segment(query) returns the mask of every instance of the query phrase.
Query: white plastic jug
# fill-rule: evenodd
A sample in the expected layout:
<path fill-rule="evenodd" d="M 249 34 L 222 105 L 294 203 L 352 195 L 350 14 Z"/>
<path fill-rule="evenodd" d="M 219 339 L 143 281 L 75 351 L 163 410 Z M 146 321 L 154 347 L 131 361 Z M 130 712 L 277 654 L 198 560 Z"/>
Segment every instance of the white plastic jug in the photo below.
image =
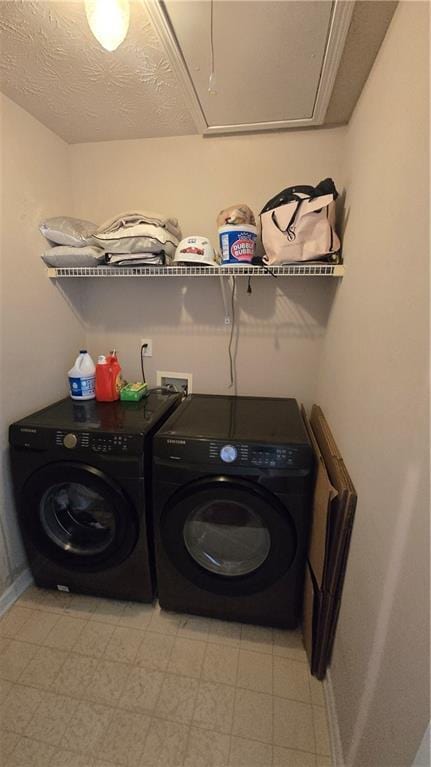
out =
<path fill-rule="evenodd" d="M 79 356 L 76 359 L 74 366 L 68 372 L 70 395 L 73 400 L 89 400 L 95 398 L 95 379 L 96 367 L 91 357 L 86 350 L 80 350 Z"/>

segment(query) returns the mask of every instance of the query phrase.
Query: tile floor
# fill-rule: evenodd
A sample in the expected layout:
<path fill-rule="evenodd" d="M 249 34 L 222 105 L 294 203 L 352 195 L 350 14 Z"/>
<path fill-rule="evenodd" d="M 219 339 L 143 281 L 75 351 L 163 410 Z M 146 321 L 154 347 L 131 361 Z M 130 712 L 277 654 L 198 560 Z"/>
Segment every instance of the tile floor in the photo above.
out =
<path fill-rule="evenodd" d="M 10 767 L 330 767 L 328 732 L 322 685 L 310 676 L 300 634 L 163 612 L 157 607 L 47 591 L 31 587 L 0 620 L 0 764 Z"/>

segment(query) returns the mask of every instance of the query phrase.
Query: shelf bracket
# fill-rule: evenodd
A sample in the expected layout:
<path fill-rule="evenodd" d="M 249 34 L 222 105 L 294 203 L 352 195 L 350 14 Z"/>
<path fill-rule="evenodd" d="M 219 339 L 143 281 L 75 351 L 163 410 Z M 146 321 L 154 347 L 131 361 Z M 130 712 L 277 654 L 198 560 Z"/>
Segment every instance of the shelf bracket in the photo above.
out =
<path fill-rule="evenodd" d="M 222 274 L 219 275 L 221 293 L 222 297 L 223 304 L 225 316 L 224 321 L 225 325 L 230 326 L 232 321 L 231 316 L 231 310 L 227 288 L 229 285 L 231 288 L 232 278 L 229 276 L 225 276 Z"/>

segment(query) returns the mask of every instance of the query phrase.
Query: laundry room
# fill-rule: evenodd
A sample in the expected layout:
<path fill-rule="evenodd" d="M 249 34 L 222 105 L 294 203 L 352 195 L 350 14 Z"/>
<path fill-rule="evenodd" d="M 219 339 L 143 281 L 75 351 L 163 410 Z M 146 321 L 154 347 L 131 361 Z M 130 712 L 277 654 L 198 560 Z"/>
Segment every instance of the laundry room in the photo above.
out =
<path fill-rule="evenodd" d="M 11 767 L 425 767 L 430 764 L 429 623 L 429 132 L 430 8 L 427 0 L 3 0 L 0 7 L 1 275 L 0 706 L 0 764 Z"/>

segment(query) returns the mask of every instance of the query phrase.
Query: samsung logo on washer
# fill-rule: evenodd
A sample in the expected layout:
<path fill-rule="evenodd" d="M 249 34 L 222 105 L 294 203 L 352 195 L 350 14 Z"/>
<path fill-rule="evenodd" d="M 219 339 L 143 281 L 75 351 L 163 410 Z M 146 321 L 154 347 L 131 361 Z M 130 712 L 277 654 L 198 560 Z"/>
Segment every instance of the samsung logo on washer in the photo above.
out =
<path fill-rule="evenodd" d="M 187 444 L 185 440 L 175 439 L 167 439 L 167 444 L 183 445 Z"/>

